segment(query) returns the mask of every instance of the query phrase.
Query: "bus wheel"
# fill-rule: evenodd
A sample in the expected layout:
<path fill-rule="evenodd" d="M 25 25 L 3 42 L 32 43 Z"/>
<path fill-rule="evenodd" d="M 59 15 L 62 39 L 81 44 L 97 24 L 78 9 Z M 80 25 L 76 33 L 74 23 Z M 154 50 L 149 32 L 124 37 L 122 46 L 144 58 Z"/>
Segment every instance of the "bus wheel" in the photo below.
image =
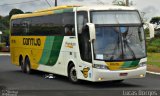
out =
<path fill-rule="evenodd" d="M 69 69 L 69 75 L 68 73 L 69 80 L 73 83 L 77 83 L 78 81 L 77 77 L 77 73 L 74 65 L 72 65 Z"/>
<path fill-rule="evenodd" d="M 26 73 L 30 74 L 32 71 L 30 65 L 30 61 L 28 57 L 25 59 L 24 68 L 25 73 Z"/>
<path fill-rule="evenodd" d="M 22 72 L 25 72 L 24 63 L 23 62 L 23 58 L 21 58 L 20 57 L 19 62 L 21 69 Z"/>

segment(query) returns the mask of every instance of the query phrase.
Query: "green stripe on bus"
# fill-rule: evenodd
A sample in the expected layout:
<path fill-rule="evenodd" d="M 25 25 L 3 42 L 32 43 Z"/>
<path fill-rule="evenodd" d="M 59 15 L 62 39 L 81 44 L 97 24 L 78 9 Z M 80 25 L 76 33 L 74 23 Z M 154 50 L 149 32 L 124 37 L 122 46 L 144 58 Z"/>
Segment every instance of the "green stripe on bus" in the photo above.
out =
<path fill-rule="evenodd" d="M 52 48 L 51 52 L 50 57 L 47 64 L 45 65 L 51 66 L 55 65 L 58 59 L 60 52 L 63 40 L 64 36 L 55 36 L 55 37 Z"/>
<path fill-rule="evenodd" d="M 73 8 L 68 8 L 70 9 L 66 9 L 56 10 L 54 12 L 55 14 L 67 12 L 73 12 Z"/>
<path fill-rule="evenodd" d="M 41 58 L 39 62 L 39 64 L 47 64 L 48 61 L 50 56 L 50 50 L 52 49 L 53 43 L 50 43 L 50 41 L 54 41 L 54 36 L 50 37 L 51 36 L 47 36 L 46 39 L 44 46 L 43 52 Z"/>
<path fill-rule="evenodd" d="M 47 37 L 45 44 L 44 51 L 43 49 L 43 54 L 41 58 L 40 63 L 41 64 L 49 66 L 51 66 L 55 65 L 58 59 L 60 52 L 60 51 L 62 44 L 64 36 L 50 36 L 52 37 Z"/>
<path fill-rule="evenodd" d="M 123 64 L 121 68 L 128 68 L 137 67 L 139 63 L 140 60 L 135 60 L 137 61 L 127 61 Z"/>

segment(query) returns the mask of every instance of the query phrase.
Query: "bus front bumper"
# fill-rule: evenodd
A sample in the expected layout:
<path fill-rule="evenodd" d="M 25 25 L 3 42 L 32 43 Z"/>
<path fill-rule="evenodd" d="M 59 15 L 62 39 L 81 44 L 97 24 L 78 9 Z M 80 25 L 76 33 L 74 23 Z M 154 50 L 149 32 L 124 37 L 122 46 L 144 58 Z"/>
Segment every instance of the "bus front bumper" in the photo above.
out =
<path fill-rule="evenodd" d="M 146 73 L 146 68 L 147 68 L 145 65 L 144 67 L 140 67 L 135 69 L 127 70 L 123 70 L 113 71 L 102 69 L 95 69 L 94 67 L 93 72 L 94 75 L 93 76 L 93 82 L 98 82 L 107 81 L 118 80 L 122 80 L 132 78 L 141 78 L 145 77 Z"/>

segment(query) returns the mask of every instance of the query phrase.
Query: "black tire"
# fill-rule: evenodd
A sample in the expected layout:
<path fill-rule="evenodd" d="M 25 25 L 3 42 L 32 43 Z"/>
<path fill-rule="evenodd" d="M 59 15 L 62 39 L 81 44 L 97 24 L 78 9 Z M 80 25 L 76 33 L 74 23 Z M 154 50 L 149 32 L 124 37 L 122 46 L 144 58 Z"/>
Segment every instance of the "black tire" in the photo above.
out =
<path fill-rule="evenodd" d="M 25 59 L 24 66 L 24 72 L 30 74 L 32 73 L 32 70 L 30 66 L 30 61 L 28 57 Z"/>
<path fill-rule="evenodd" d="M 74 65 L 73 64 L 69 67 L 68 76 L 69 80 L 73 83 L 78 83 L 79 81 L 77 77 L 77 72 Z"/>
<path fill-rule="evenodd" d="M 21 71 L 24 72 L 25 72 L 24 64 L 23 59 L 21 56 L 19 59 L 19 64 L 21 68 Z"/>

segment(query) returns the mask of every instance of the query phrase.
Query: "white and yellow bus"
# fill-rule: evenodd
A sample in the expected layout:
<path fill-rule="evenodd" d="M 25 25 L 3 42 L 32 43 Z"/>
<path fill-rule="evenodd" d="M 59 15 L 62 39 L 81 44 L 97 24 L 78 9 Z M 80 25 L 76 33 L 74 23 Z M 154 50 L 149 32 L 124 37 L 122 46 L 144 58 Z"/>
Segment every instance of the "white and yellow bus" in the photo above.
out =
<path fill-rule="evenodd" d="M 19 65 L 24 73 L 29 73 L 33 70 L 38 70 L 42 71 L 61 75 L 66 76 L 73 82 L 77 82 L 79 80 L 86 80 L 94 82 L 107 81 L 113 81 L 111 80 L 121 81 L 125 79 L 134 78 L 141 78 L 145 77 L 146 73 L 146 60 L 147 62 L 146 53 L 145 36 L 142 21 L 138 11 L 135 8 L 118 6 L 58 6 L 60 7 L 49 8 L 51 9 L 42 10 L 27 14 L 14 15 L 11 19 L 11 35 L 10 39 L 11 59 L 12 64 Z"/>

